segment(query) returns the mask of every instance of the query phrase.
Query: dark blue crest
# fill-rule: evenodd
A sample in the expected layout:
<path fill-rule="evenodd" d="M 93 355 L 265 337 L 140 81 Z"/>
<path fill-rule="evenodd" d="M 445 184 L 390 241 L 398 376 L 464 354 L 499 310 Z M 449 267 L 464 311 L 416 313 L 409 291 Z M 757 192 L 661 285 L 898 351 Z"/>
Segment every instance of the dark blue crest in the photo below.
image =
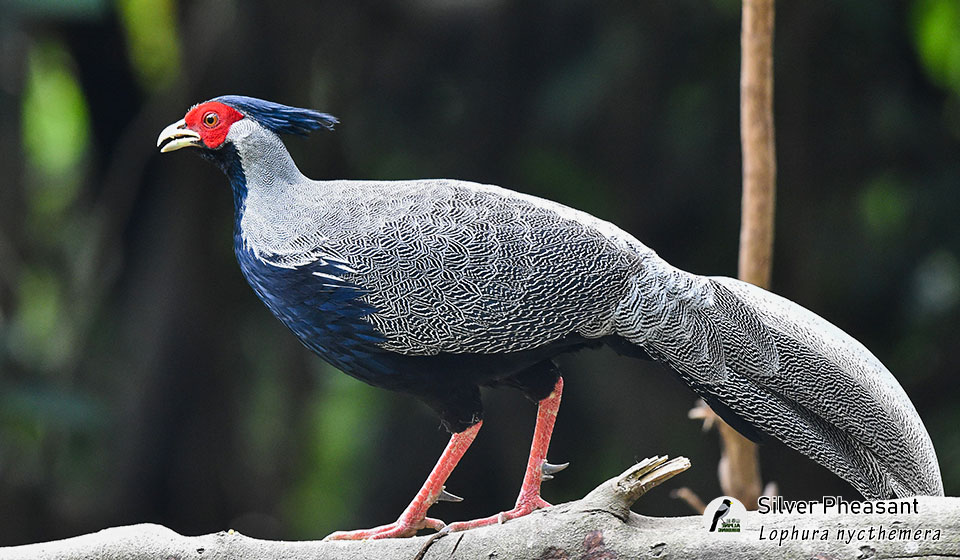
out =
<path fill-rule="evenodd" d="M 235 108 L 247 117 L 255 120 L 266 128 L 278 134 L 289 134 L 306 135 L 310 132 L 322 128 L 332 130 L 339 121 L 334 116 L 309 109 L 298 108 L 250 97 L 235 95 L 224 95 L 211 100 L 220 102 Z"/>

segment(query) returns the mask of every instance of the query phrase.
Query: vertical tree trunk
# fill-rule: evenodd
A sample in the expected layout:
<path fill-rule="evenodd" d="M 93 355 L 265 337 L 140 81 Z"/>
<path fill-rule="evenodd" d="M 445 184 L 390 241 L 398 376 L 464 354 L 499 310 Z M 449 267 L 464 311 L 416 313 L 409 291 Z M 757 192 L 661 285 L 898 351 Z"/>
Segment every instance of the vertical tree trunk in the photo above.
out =
<path fill-rule="evenodd" d="M 738 275 L 740 279 L 764 288 L 769 288 L 771 272 L 774 223 L 775 178 L 776 172 L 773 113 L 773 54 L 774 0 L 743 0 L 741 42 L 741 135 L 743 171 L 742 218 L 741 226 Z"/>
<path fill-rule="evenodd" d="M 740 279 L 764 288 L 769 288 L 771 275 L 774 222 L 775 179 L 776 173 L 773 115 L 773 58 L 774 0 L 744 0 L 742 10 L 741 49 L 741 132 L 743 183 L 738 275 Z M 757 447 L 725 424 L 719 430 L 724 451 L 718 468 L 723 493 L 737 498 L 749 508 L 753 509 L 762 490 Z"/>

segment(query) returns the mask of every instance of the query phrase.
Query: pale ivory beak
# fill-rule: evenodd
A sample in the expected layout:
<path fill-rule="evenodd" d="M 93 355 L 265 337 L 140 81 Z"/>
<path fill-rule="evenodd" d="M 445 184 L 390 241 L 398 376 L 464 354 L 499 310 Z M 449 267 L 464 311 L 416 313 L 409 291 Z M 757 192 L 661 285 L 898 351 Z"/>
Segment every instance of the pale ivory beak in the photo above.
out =
<path fill-rule="evenodd" d="M 185 119 L 182 119 L 164 128 L 160 134 L 157 141 L 157 145 L 161 153 L 165 153 L 187 147 L 198 147 L 202 146 L 200 135 L 194 131 L 186 127 Z"/>

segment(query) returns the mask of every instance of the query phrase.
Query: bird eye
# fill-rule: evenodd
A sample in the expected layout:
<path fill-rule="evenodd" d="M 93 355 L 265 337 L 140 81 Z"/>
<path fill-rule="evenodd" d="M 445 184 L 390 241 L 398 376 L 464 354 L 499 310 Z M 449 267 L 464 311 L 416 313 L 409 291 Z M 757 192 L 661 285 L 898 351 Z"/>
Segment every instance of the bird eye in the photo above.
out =
<path fill-rule="evenodd" d="M 214 112 L 209 112 L 204 115 L 203 120 L 204 125 L 210 128 L 214 127 L 218 124 L 219 120 L 219 116 Z"/>

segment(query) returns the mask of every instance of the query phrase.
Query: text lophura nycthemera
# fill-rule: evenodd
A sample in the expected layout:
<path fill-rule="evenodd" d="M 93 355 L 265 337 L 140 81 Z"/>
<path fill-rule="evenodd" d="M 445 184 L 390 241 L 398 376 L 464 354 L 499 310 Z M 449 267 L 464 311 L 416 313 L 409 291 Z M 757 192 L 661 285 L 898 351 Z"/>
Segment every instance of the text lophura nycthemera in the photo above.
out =
<path fill-rule="evenodd" d="M 343 371 L 372 385 L 416 395 L 434 409 L 453 435 L 436 466 L 415 498 L 395 523 L 368 530 L 334 533 L 331 538 L 375 538 L 408 536 L 423 528 L 442 529 L 443 522 L 426 517 L 427 508 L 447 495 L 442 486 L 483 425 L 479 386 L 512 386 L 540 404 L 531 452 L 516 508 L 508 512 L 448 527 L 460 530 L 515 518 L 547 505 L 540 497 L 540 481 L 563 466 L 546 464 L 546 454 L 562 391 L 562 378 L 551 359 L 561 353 L 607 344 L 624 354 L 653 359 L 669 367 L 729 423 L 752 440 L 766 432 L 836 473 L 868 498 L 943 494 L 940 470 L 930 438 L 913 405 L 894 377 L 866 348 L 826 320 L 782 297 L 731 278 L 698 276 L 672 267 L 639 241 L 612 224 L 557 203 L 494 186 L 447 179 L 396 181 L 314 181 L 301 174 L 278 135 L 332 129 L 337 120 L 330 115 L 242 96 L 222 96 L 192 107 L 183 119 L 164 129 L 157 142 L 162 153 L 192 146 L 227 173 L 235 205 L 234 249 L 244 276 L 267 307 L 311 350 Z"/>

